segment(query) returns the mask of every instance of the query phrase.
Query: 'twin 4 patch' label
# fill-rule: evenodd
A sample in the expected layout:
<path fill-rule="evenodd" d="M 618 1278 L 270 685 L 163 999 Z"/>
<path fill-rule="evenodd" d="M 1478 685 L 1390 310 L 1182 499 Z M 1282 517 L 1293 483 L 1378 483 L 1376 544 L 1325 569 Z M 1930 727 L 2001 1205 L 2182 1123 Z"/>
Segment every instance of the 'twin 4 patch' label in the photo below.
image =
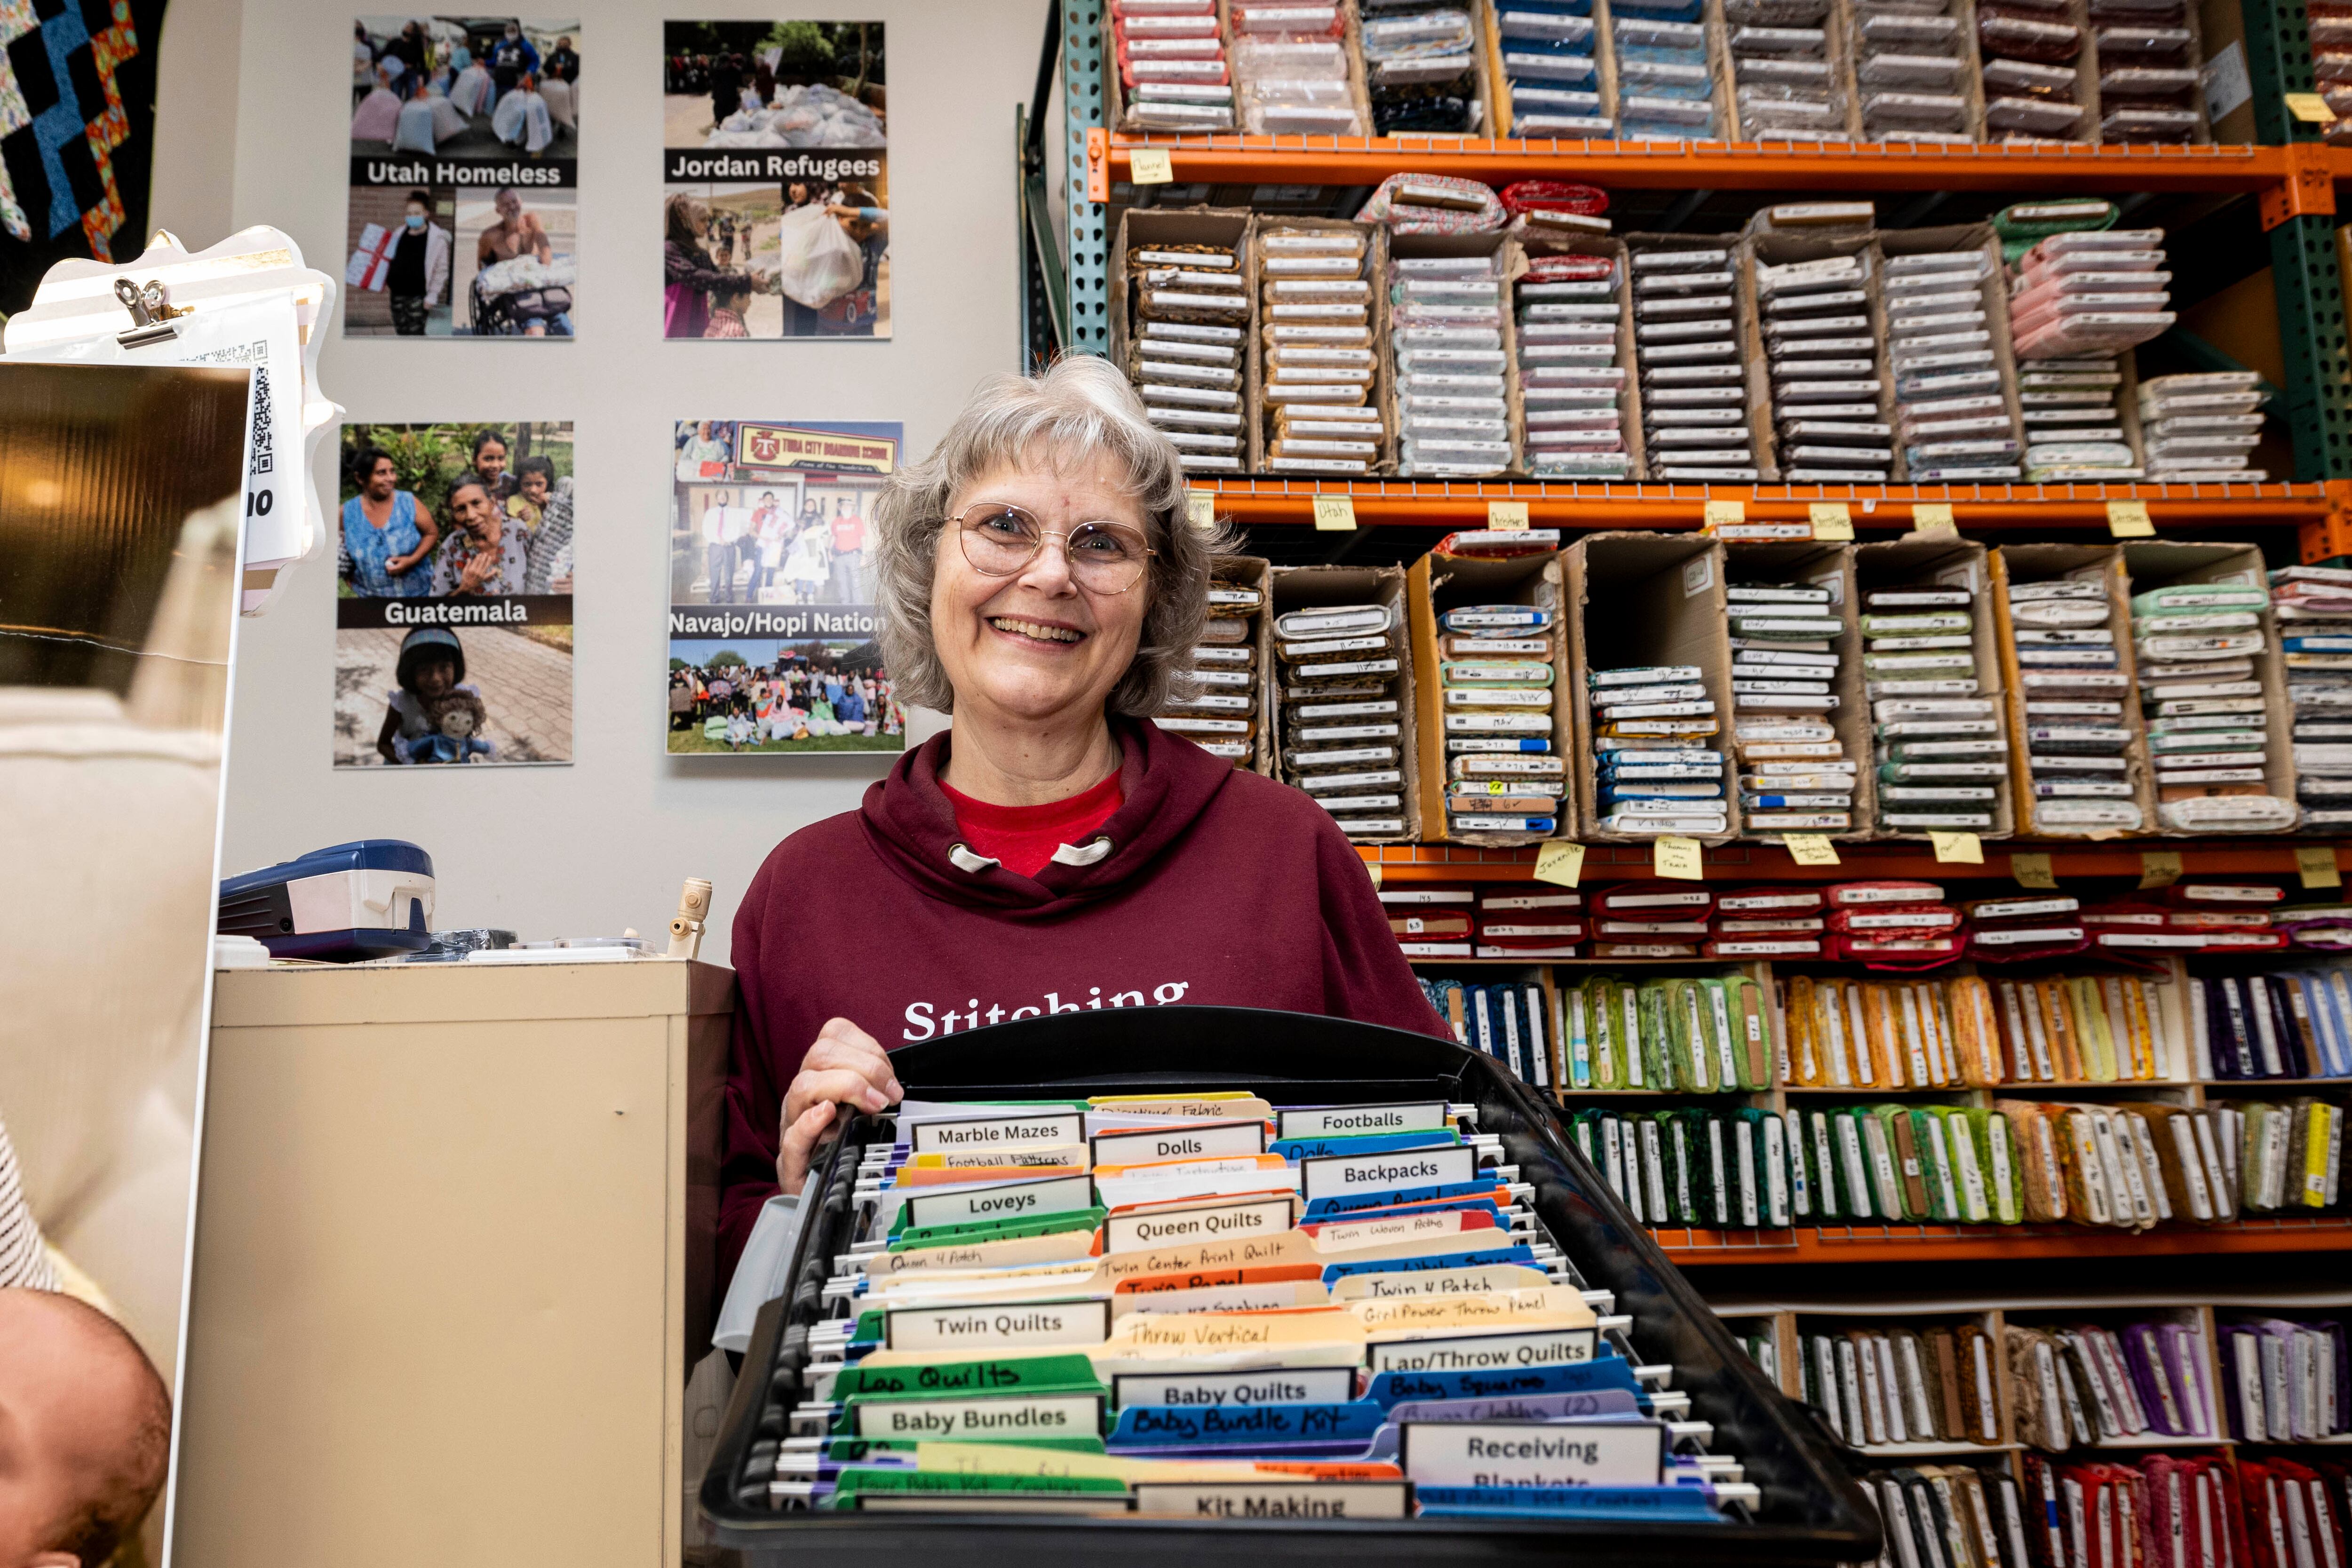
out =
<path fill-rule="evenodd" d="M 1301 1162 L 1302 1193 L 1307 1201 L 1355 1193 L 1394 1191 L 1471 1181 L 1476 1173 L 1476 1148 L 1465 1144 L 1401 1153 L 1309 1158 Z"/>
<path fill-rule="evenodd" d="M 915 1227 L 998 1219 L 1029 1218 L 1090 1208 L 1094 1197 L 1091 1179 L 1084 1175 L 959 1189 L 940 1194 L 915 1195 L 907 1198 L 908 1224 Z"/>

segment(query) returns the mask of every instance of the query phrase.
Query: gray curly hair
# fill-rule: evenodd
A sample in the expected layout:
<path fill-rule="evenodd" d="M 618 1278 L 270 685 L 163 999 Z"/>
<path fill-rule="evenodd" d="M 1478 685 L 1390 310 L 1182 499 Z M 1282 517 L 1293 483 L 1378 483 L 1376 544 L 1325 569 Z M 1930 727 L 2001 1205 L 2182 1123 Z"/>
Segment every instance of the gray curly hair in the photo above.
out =
<path fill-rule="evenodd" d="M 1134 660 L 1106 702 L 1109 712 L 1140 719 L 1160 710 L 1178 679 L 1177 660 L 1198 639 L 1206 616 L 1206 591 L 1216 564 L 1238 552 L 1229 519 L 1205 530 L 1188 525 L 1186 485 L 1176 447 L 1149 422 L 1139 398 L 1121 374 L 1102 357 L 1073 354 L 1034 377 L 1006 372 L 984 379 L 932 453 L 890 476 L 876 503 L 877 591 L 883 623 L 880 644 L 901 700 L 951 712 L 955 697 L 936 651 L 929 612 L 937 560 L 954 496 L 993 468 L 1032 463 L 1064 464 L 1108 455 L 1126 477 L 1125 488 L 1143 511 L 1153 553 L 1142 588 L 1150 598 Z"/>

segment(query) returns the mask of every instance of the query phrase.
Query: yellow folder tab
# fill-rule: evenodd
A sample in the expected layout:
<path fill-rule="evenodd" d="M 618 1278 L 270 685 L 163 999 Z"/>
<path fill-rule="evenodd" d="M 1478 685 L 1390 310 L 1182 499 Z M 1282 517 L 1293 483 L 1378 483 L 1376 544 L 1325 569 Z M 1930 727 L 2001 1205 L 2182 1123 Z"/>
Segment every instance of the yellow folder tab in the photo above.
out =
<path fill-rule="evenodd" d="M 1155 1479 L 1242 1480 L 1256 1479 L 1260 1472 L 1253 1462 L 1228 1460 L 1157 1460 L 1022 1447 L 1016 1444 L 921 1443 L 915 1446 L 917 1469 L 940 1473 L 979 1475 L 1016 1475 L 1052 1478 L 1112 1479 L 1129 1481 Z"/>
<path fill-rule="evenodd" d="M 1360 1321 L 1369 1338 L 1396 1337 L 1399 1333 L 1493 1327 L 1572 1328 L 1595 1325 L 1597 1317 L 1576 1289 L 1562 1287 L 1548 1287 L 1506 1292 L 1349 1301 L 1344 1306 Z"/>
<path fill-rule="evenodd" d="M 1321 1263 L 1311 1238 L 1305 1231 L 1288 1230 L 1257 1237 L 1204 1242 L 1112 1254 L 1101 1259 L 1104 1276 L 1114 1282 L 1153 1275 L 1225 1272 L 1235 1269 Z"/>
<path fill-rule="evenodd" d="M 1097 1233 L 1086 1230 L 1073 1230 L 1048 1235 L 870 1254 L 862 1260 L 866 1273 L 875 1279 L 911 1273 L 1070 1260 L 1092 1257 Z"/>
<path fill-rule="evenodd" d="M 1263 1098 L 1244 1092 L 1165 1096 L 1096 1097 L 1087 1101 L 1093 1110 L 1130 1115 L 1161 1116 L 1193 1121 L 1268 1120 L 1273 1116 L 1273 1107 Z"/>
<path fill-rule="evenodd" d="M 1249 1349 L 1339 1343 L 1363 1338 L 1361 1324 L 1350 1311 L 1338 1308 L 1308 1308 L 1276 1311 L 1191 1314 L 1174 1317 L 1138 1314 L 1120 1319 L 1107 1351 L 1151 1355 L 1199 1355 Z"/>

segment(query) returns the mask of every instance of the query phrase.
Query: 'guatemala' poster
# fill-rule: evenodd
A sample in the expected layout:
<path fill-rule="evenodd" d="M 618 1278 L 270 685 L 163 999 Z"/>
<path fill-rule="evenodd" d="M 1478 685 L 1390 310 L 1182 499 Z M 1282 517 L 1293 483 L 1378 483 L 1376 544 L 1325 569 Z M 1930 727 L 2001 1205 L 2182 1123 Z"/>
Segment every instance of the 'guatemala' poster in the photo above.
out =
<path fill-rule="evenodd" d="M 878 647 L 872 532 L 875 500 L 901 458 L 903 426 L 898 424 L 788 420 L 678 421 L 674 435 L 667 750 L 671 753 L 902 752 L 907 721 Z"/>

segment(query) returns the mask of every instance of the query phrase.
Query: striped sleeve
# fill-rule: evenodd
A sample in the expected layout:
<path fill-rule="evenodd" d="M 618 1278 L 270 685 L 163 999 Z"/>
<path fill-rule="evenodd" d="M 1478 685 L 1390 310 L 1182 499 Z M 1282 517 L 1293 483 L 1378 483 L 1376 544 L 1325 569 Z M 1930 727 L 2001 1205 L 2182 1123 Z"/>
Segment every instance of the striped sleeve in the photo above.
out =
<path fill-rule="evenodd" d="M 61 1286 L 46 1251 L 41 1232 L 24 1198 L 16 1159 L 4 1122 L 0 1122 L 0 1288 L 21 1287 L 56 1291 Z"/>

